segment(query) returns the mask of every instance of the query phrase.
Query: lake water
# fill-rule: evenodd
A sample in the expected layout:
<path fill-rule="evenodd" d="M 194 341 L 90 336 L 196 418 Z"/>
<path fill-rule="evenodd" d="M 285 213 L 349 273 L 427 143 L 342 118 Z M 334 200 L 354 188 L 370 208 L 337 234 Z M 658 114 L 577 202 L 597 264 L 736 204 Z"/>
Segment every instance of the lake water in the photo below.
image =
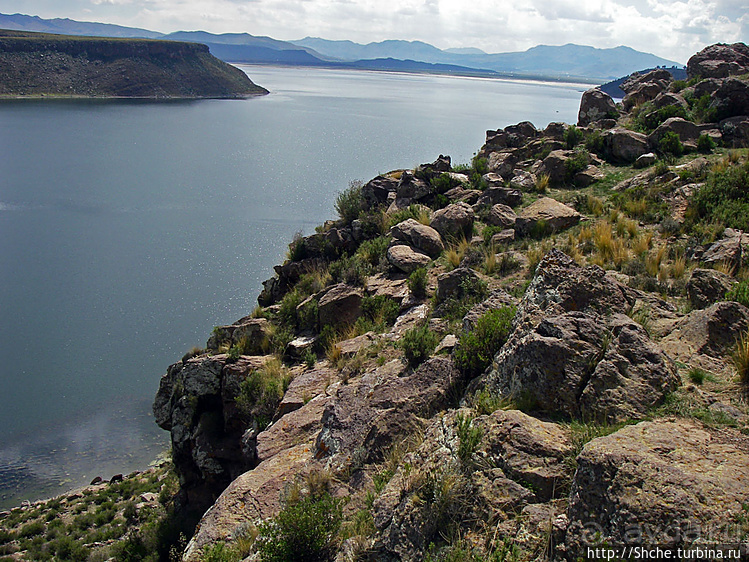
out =
<path fill-rule="evenodd" d="M 156 428 L 149 408 L 164 369 L 193 345 L 203 346 L 214 325 L 231 322 L 252 311 L 263 280 L 270 277 L 295 232 L 311 233 L 316 225 L 333 216 L 334 195 L 355 179 L 367 180 L 384 171 L 433 161 L 440 154 L 451 154 L 454 163 L 467 162 L 484 141 L 485 131 L 527 120 L 542 128 L 552 121 L 575 122 L 583 86 L 429 76 L 242 66 L 257 83 L 272 91 L 268 96 L 249 100 L 176 102 L 43 100 L 13 100 L 0 103 L 0 467 L 0 507 L 25 498 L 55 494 L 102 476 L 144 467 L 168 446 L 168 434 Z"/>

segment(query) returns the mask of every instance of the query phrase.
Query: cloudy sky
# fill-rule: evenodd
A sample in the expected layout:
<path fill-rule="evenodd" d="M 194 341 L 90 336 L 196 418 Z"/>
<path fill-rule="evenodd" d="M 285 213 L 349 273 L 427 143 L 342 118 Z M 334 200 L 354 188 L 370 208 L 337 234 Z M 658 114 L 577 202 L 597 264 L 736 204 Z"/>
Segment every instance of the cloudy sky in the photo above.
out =
<path fill-rule="evenodd" d="M 496 0 L 28 0 L 18 1 L 0 0 L 0 12 L 29 14 L 47 18 L 59 17 L 140 27 L 162 32 L 200 29 L 216 33 L 243 32 L 288 40 L 311 36 L 333 39 L 347 39 L 362 43 L 389 39 L 422 40 L 441 48 L 458 47 L 477 47 L 489 52 L 522 51 L 537 44 L 556 45 L 574 43 L 606 48 L 624 45 L 683 63 L 695 52 L 707 45 L 718 42 L 749 41 L 749 2 L 745 0 L 524 0 L 520 2 L 503 2 Z"/>

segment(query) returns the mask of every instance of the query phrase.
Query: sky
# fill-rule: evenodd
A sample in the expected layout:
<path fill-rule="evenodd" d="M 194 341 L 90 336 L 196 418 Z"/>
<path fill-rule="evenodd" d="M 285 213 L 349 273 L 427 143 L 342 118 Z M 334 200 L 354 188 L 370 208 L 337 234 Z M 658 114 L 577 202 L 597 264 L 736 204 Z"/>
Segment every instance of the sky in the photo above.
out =
<path fill-rule="evenodd" d="M 606 48 L 624 45 L 684 64 L 692 54 L 713 43 L 749 42 L 749 0 L 527 0 L 512 2 L 493 0 L 26 0 L 20 1 L 0 0 L 0 13 L 20 13 L 48 18 L 67 18 L 139 27 L 166 33 L 181 30 L 203 30 L 215 33 L 242 32 L 285 40 L 295 40 L 308 36 L 365 43 L 389 39 L 420 40 L 442 48 L 475 47 L 491 53 L 525 50 L 538 44 L 559 45 L 570 43 Z"/>

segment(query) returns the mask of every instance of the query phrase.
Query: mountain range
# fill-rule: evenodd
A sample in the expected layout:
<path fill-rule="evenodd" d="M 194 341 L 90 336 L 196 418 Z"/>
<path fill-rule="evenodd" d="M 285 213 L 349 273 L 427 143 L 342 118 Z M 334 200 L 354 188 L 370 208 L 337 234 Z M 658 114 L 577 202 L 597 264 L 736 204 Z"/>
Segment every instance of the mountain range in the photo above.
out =
<path fill-rule="evenodd" d="M 110 24 L 77 21 L 68 19 L 43 19 L 37 16 L 0 14 L 0 29 L 106 37 L 132 37 L 196 42 L 208 45 L 212 54 L 226 62 L 332 67 L 497 77 L 544 78 L 601 82 L 628 75 L 636 71 L 662 66 L 681 67 L 679 63 L 623 46 L 606 49 L 570 44 L 559 46 L 540 45 L 521 52 L 514 52 L 490 54 L 474 48 L 442 49 L 420 41 L 388 40 L 364 45 L 350 41 L 335 41 L 310 37 L 295 41 L 284 41 L 242 33 L 215 34 L 203 31 L 181 31 L 168 34 Z"/>

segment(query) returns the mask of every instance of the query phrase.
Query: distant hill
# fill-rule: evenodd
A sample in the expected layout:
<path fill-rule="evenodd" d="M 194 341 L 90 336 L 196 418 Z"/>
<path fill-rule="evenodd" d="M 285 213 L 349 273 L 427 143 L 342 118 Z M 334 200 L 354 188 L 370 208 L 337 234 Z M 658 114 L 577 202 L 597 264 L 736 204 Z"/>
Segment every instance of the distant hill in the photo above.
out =
<path fill-rule="evenodd" d="M 163 34 L 143 29 L 127 27 L 117 25 L 89 22 L 81 22 L 69 19 L 43 19 L 39 17 L 20 14 L 7 15 L 0 13 L 0 29 L 40 32 L 57 34 L 102 37 L 140 38 L 161 38 Z"/>
<path fill-rule="evenodd" d="M 523 78 L 548 78 L 596 83 L 605 82 L 645 68 L 661 66 L 682 66 L 675 62 L 622 46 L 611 49 L 601 49 L 571 44 L 560 46 L 537 46 L 522 52 L 488 54 L 478 49 L 471 48 L 441 49 L 427 43 L 416 41 L 389 40 L 365 45 L 349 41 L 334 41 L 309 37 L 291 42 L 245 33 L 215 34 L 203 31 L 181 31 L 166 35 L 146 30 L 107 24 L 60 19 L 48 20 L 19 14 L 11 15 L 0 14 L 0 28 L 97 36 L 158 38 L 201 43 L 208 46 L 212 54 L 226 62 L 235 62 L 343 68 L 366 68 L 374 70 L 392 70 L 397 67 L 410 71 L 476 75 L 489 75 L 491 70 L 499 75 Z M 417 71 L 415 64 L 448 65 L 440 70 L 422 65 Z M 405 64 L 394 64 L 395 59 Z"/>
<path fill-rule="evenodd" d="M 254 84 L 245 73 L 211 55 L 205 45 L 190 43 L 144 39 L 87 37 L 4 30 L 0 30 L 0 97 L 29 96 L 104 97 L 155 98 L 236 98 L 264 94 L 268 91 Z"/>

